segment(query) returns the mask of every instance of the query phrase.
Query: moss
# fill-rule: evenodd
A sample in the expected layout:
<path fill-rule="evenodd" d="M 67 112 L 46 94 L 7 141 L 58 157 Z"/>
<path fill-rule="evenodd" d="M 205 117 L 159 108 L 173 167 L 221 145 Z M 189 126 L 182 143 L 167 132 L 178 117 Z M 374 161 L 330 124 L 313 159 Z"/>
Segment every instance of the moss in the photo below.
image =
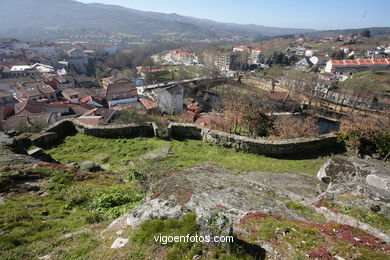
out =
<path fill-rule="evenodd" d="M 312 222 L 304 222 L 286 218 L 275 215 L 269 215 L 261 213 L 251 213 L 244 217 L 240 222 L 239 227 L 249 231 L 249 236 L 239 233 L 235 234 L 240 238 L 250 243 L 257 243 L 257 241 L 266 241 L 281 252 L 288 252 L 288 257 L 295 254 L 296 256 L 307 255 L 313 255 L 313 257 L 326 257 L 320 259 L 330 259 L 334 256 L 340 256 L 347 259 L 359 259 L 359 257 L 365 257 L 368 250 L 372 259 L 388 259 L 390 255 L 380 240 L 368 234 L 361 230 L 353 228 L 349 226 L 331 223 L 324 224 Z"/>
<path fill-rule="evenodd" d="M 343 214 L 349 215 L 378 229 L 386 233 L 390 233 L 390 218 L 387 217 L 381 214 L 371 211 L 349 206 L 345 206 L 332 202 L 334 203 L 328 203 L 329 208 Z"/>
<path fill-rule="evenodd" d="M 293 210 L 306 219 L 310 221 L 316 222 L 319 223 L 326 223 L 326 220 L 323 215 L 316 213 L 314 209 L 310 207 L 291 201 L 287 200 L 289 201 L 284 201 L 285 205 L 289 208 Z"/>

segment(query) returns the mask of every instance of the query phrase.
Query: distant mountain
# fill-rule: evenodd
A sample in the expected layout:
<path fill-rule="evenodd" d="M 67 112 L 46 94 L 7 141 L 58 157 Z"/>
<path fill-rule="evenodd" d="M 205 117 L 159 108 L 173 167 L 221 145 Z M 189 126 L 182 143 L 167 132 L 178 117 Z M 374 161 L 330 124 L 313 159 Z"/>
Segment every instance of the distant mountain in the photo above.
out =
<path fill-rule="evenodd" d="M 264 36 L 271 36 L 312 32 L 314 31 L 309 29 L 299 29 L 279 28 L 256 25 L 244 25 L 218 22 L 173 14 L 168 14 L 153 12 L 145 12 L 118 6 L 98 4 L 86 4 L 69 0 L 0 0 L 0 14 L 1 20 L 0 37 L 13 37 L 26 40 L 61 39 L 70 36 L 84 35 L 88 34 L 92 37 L 102 37 L 106 35 L 119 34 L 124 37 L 137 39 L 143 37 L 150 39 L 199 39 L 221 37 L 231 37 L 237 35 L 256 38 Z"/>
<path fill-rule="evenodd" d="M 374 36 L 386 34 L 390 34 L 390 27 L 369 27 L 371 28 L 345 29 L 335 30 L 317 31 L 309 33 L 309 35 L 318 37 L 327 36 L 334 35 L 332 36 L 345 35 L 349 35 L 358 34 L 364 30 L 366 29 L 370 30 L 371 36 Z"/>

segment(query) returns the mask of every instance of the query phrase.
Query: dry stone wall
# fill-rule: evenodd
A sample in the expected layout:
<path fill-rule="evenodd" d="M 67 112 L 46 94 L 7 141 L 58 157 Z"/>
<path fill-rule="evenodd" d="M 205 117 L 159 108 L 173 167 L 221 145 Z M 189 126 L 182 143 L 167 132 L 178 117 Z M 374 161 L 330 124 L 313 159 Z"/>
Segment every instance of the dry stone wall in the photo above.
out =
<path fill-rule="evenodd" d="M 314 137 L 298 138 L 279 140 L 273 140 L 255 139 L 247 137 L 235 135 L 219 131 L 213 130 L 193 124 L 175 123 L 171 123 L 168 128 L 168 132 L 171 138 L 178 139 L 195 139 L 218 144 L 225 147 L 235 148 L 238 150 L 250 153 L 259 154 L 279 156 L 288 155 L 292 155 L 316 153 L 321 150 L 326 149 L 335 149 L 339 148 L 341 144 L 337 142 L 337 136 L 333 134 L 327 134 Z"/>
<path fill-rule="evenodd" d="M 59 138 L 74 134 L 78 132 L 97 137 L 112 138 L 116 138 L 123 137 L 127 138 L 144 137 L 152 137 L 157 136 L 157 125 L 153 122 L 137 123 L 133 124 L 113 125 L 88 125 L 72 119 L 66 119 L 58 122 L 45 129 L 44 132 L 49 133 L 56 133 Z"/>

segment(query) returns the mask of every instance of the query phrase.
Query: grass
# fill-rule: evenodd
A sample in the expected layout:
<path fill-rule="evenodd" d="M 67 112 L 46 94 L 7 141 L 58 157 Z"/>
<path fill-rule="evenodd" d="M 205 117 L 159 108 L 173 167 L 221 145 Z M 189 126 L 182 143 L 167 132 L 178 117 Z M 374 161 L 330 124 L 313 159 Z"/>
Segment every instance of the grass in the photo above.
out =
<path fill-rule="evenodd" d="M 123 183 L 119 177 L 108 173 L 93 174 L 79 171 L 60 166 L 54 166 L 49 164 L 27 170 L 41 177 L 42 183 L 41 193 L 33 192 L 24 192 L 14 193 L 10 196 L 6 196 L 7 200 L 0 206 L 0 259 L 29 259 L 51 253 L 53 258 L 70 259 L 83 258 L 101 244 L 98 238 L 101 231 L 106 226 L 115 218 L 133 208 L 144 197 L 136 188 L 136 182 Z M 63 235 L 78 231 L 86 231 L 69 238 Z"/>
<path fill-rule="evenodd" d="M 0 224 L 1 228 L 0 247 L 0 258 L 5 259 L 26 259 L 45 255 L 51 252 L 56 248 L 68 248 L 66 254 L 68 259 L 77 258 L 98 245 L 98 242 L 91 236 L 97 232 L 91 229 L 91 224 L 86 223 L 85 219 L 86 211 L 79 207 L 68 209 L 65 201 L 54 199 L 51 195 L 44 197 L 37 195 L 32 195 L 28 193 L 8 199 L 0 208 Z M 64 239 L 62 235 L 84 229 L 90 231 L 82 237 L 77 235 L 72 239 Z M 107 225 L 108 221 L 100 224 Z M 71 247 L 75 244 L 79 245 L 76 247 Z"/>
<path fill-rule="evenodd" d="M 358 72 L 353 74 L 354 79 L 355 78 L 360 78 L 362 79 L 367 78 L 373 81 L 372 88 L 370 89 L 370 93 L 389 94 L 390 92 L 390 72 L 388 71 L 365 71 L 363 72 Z M 347 81 L 340 83 L 339 82 L 339 87 L 342 88 L 347 89 L 352 91 L 353 90 L 352 86 L 348 86 L 348 84 L 345 84 L 349 81 L 347 79 Z"/>
<path fill-rule="evenodd" d="M 233 149 L 224 148 L 219 146 L 195 140 L 177 141 L 167 141 L 155 138 L 115 139 L 106 139 L 93 137 L 81 134 L 67 137 L 63 143 L 56 147 L 46 151 L 50 154 L 57 160 L 64 164 L 71 162 L 76 162 L 80 163 L 87 160 L 97 161 L 98 158 L 105 157 L 106 159 L 105 163 L 110 163 L 110 170 L 116 170 L 123 167 L 128 167 L 129 163 L 136 160 L 139 156 L 167 146 L 171 147 L 170 151 L 176 155 L 161 160 L 158 164 L 167 166 L 167 171 L 178 171 L 198 164 L 207 163 L 214 163 L 238 173 L 242 173 L 253 171 L 290 172 L 312 174 L 316 174 L 327 158 L 306 159 L 300 160 L 279 159 L 267 157 L 259 155 L 237 152 Z"/>
<path fill-rule="evenodd" d="M 196 67 L 190 66 L 186 66 L 181 72 L 180 70 L 180 66 L 176 65 L 171 65 L 173 66 L 165 66 L 169 71 L 169 73 L 165 75 L 158 77 L 157 80 L 162 82 L 175 80 L 188 79 L 196 77 L 198 72 L 195 71 L 195 67 L 197 69 Z M 173 80 L 172 77 L 172 72 L 173 74 Z"/>
<path fill-rule="evenodd" d="M 196 66 L 186 66 L 185 69 L 196 74 L 204 74 L 205 71 L 203 71 L 205 70 Z"/>

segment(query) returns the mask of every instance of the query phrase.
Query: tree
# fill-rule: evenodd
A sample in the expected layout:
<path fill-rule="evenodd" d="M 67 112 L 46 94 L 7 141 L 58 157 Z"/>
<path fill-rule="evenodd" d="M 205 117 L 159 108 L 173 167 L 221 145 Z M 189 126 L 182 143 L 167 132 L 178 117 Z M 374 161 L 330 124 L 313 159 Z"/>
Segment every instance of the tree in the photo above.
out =
<path fill-rule="evenodd" d="M 249 133 L 253 138 L 258 136 L 263 137 L 268 137 L 272 133 L 274 126 L 274 119 L 272 115 L 266 113 L 267 109 L 261 104 L 262 97 L 258 95 L 252 95 L 246 99 L 246 101 L 244 105 L 243 122 L 246 126 Z"/>
<path fill-rule="evenodd" d="M 358 104 L 361 103 L 361 107 L 364 103 L 364 98 L 368 96 L 371 92 L 371 89 L 373 89 L 373 82 L 371 79 L 364 77 L 352 77 L 346 81 L 341 85 L 347 89 L 351 89 L 353 98 L 352 109 L 350 113 L 352 114 L 357 107 Z M 366 106 L 370 105 L 366 103 Z"/>
<path fill-rule="evenodd" d="M 371 35 L 371 34 L 370 30 L 366 29 L 365 29 L 360 32 L 360 36 L 367 37 L 368 39 Z"/>
<path fill-rule="evenodd" d="M 340 51 L 335 52 L 331 55 L 332 57 L 333 58 L 337 60 L 341 60 L 345 59 L 345 52 L 342 50 L 338 50 Z"/>
<path fill-rule="evenodd" d="M 265 77 L 267 80 L 271 80 L 272 88 L 272 92 L 274 92 L 274 88 L 279 79 L 283 74 L 283 68 L 280 66 L 275 65 L 273 66 L 265 72 Z"/>
<path fill-rule="evenodd" d="M 308 97 L 308 107 L 310 107 L 315 96 L 318 79 L 318 74 L 314 73 L 305 73 L 302 78 L 303 82 L 303 87 L 305 95 L 309 96 Z"/>
<path fill-rule="evenodd" d="M 135 75 L 135 73 L 131 70 L 127 68 L 123 70 L 122 73 L 124 76 L 129 77 L 134 77 Z"/>

